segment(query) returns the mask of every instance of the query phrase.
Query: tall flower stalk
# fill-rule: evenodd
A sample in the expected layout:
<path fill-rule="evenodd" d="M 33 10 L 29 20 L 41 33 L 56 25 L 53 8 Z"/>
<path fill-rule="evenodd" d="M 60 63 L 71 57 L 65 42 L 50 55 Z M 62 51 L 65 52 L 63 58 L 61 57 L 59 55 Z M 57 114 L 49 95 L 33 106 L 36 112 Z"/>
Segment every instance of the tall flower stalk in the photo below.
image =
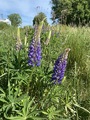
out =
<path fill-rule="evenodd" d="M 49 44 L 51 36 L 51 31 L 50 29 L 48 36 L 48 37 L 45 43 L 47 46 Z"/>
<path fill-rule="evenodd" d="M 42 56 L 41 58 L 41 49 L 40 36 L 43 24 L 44 20 L 38 25 L 39 26 L 35 25 L 35 30 L 33 38 L 29 48 L 28 58 L 29 56 L 28 65 L 35 66 L 40 66 Z"/>
<path fill-rule="evenodd" d="M 20 36 L 20 28 L 18 28 L 17 32 L 17 36 L 16 49 L 17 51 L 21 50 L 22 46 L 22 44 Z"/>
<path fill-rule="evenodd" d="M 60 55 L 58 59 L 56 60 L 53 71 L 52 77 L 52 81 L 56 84 L 60 84 L 63 78 L 64 78 L 64 74 L 66 69 L 67 63 L 68 54 L 70 50 L 70 48 L 66 48 L 68 49 L 65 49 L 64 53 Z"/>

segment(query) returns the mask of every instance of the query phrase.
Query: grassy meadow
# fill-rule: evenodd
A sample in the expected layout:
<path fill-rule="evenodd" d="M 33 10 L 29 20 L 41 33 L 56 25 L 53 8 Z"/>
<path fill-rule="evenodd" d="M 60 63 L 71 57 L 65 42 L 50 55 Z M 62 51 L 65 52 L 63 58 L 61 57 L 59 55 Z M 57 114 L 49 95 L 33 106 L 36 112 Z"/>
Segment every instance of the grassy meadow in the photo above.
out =
<path fill-rule="evenodd" d="M 28 48 L 31 42 L 34 32 L 33 28 L 28 27 L 26 28 L 21 28 L 19 32 L 16 27 L 11 27 L 0 30 L 0 120 L 90 120 L 90 27 L 74 27 L 58 25 L 54 25 L 47 28 L 43 28 L 40 38 L 41 38 L 42 58 L 40 67 L 34 67 L 28 66 Z M 52 84 L 51 79 L 52 74 L 55 61 L 66 48 L 70 48 L 71 50 L 68 56 L 67 67 L 65 73 L 64 79 L 63 79 L 61 84 Z M 18 51 L 15 49 L 17 39 L 20 39 L 22 43 L 22 49 Z M 51 30 L 51 35 L 49 34 Z"/>

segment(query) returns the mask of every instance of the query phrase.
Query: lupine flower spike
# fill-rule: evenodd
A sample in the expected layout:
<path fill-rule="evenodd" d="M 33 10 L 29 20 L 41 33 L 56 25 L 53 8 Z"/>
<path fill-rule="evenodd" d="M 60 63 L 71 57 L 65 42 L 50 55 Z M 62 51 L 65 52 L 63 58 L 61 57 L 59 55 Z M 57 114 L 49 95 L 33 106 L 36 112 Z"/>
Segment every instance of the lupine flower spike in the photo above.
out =
<path fill-rule="evenodd" d="M 60 55 L 58 59 L 56 60 L 53 72 L 52 76 L 52 80 L 54 83 L 55 84 L 60 84 L 63 78 L 64 78 L 64 74 L 66 69 L 67 63 L 68 54 L 70 50 L 70 48 L 66 48 L 68 49 L 65 49 L 64 53 Z"/>
<path fill-rule="evenodd" d="M 28 51 L 28 46 L 27 35 L 28 37 L 27 30 L 25 34 L 25 38 L 24 41 L 25 39 L 24 43 L 26 51 Z"/>
<path fill-rule="evenodd" d="M 45 43 L 47 46 L 49 44 L 51 36 L 51 31 L 50 29 L 48 37 Z"/>
<path fill-rule="evenodd" d="M 17 36 L 16 49 L 17 51 L 21 50 L 22 46 L 22 44 L 20 36 L 20 28 L 18 28 L 17 32 Z"/>
<path fill-rule="evenodd" d="M 35 31 L 34 36 L 30 45 L 29 49 L 28 58 L 29 56 L 28 65 L 35 66 L 40 66 L 41 58 L 41 49 L 40 36 L 42 27 L 44 20 L 40 23 L 40 25 L 39 26 L 35 25 Z"/>

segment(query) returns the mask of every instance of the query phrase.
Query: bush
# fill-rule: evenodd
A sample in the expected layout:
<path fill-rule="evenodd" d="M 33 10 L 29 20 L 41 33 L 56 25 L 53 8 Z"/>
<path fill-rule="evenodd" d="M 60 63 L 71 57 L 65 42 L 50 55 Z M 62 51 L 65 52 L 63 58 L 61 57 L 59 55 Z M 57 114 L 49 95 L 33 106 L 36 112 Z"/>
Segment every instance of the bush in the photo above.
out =
<path fill-rule="evenodd" d="M 7 23 L 1 22 L 0 23 L 0 30 L 5 29 L 9 27 L 10 27 Z"/>

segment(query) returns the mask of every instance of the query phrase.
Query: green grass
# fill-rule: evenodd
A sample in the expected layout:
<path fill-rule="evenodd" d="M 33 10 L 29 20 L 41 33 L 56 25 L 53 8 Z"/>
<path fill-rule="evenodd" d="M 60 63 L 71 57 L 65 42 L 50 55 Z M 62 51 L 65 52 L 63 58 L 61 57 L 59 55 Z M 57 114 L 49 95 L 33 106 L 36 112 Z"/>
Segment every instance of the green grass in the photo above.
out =
<path fill-rule="evenodd" d="M 56 25 L 58 26 L 52 26 L 49 28 L 52 32 L 52 34 L 48 45 L 44 44 L 48 37 L 49 31 L 50 30 L 43 30 L 41 36 L 42 53 L 42 57 L 41 66 L 32 68 L 33 67 L 29 67 L 27 63 L 28 59 L 28 46 L 30 43 L 33 36 L 33 31 L 30 27 L 30 29 L 21 29 L 20 36 L 21 34 L 21 40 L 23 44 L 23 46 L 21 50 L 22 51 L 17 51 L 16 52 L 15 47 L 17 36 L 17 28 L 11 27 L 1 30 L 0 31 L 0 119 L 3 120 L 40 120 L 38 119 L 44 120 L 42 119 L 49 120 L 89 120 L 90 118 L 90 48 L 90 28 L 88 27 L 75 27 Z M 64 79 L 62 80 L 62 84 L 58 85 L 52 85 L 51 80 L 51 78 L 55 61 L 62 52 L 69 47 L 71 50 L 69 54 L 67 68 L 66 70 Z M 27 45 L 25 45 L 25 33 L 26 31 L 28 35 L 27 37 Z"/>

